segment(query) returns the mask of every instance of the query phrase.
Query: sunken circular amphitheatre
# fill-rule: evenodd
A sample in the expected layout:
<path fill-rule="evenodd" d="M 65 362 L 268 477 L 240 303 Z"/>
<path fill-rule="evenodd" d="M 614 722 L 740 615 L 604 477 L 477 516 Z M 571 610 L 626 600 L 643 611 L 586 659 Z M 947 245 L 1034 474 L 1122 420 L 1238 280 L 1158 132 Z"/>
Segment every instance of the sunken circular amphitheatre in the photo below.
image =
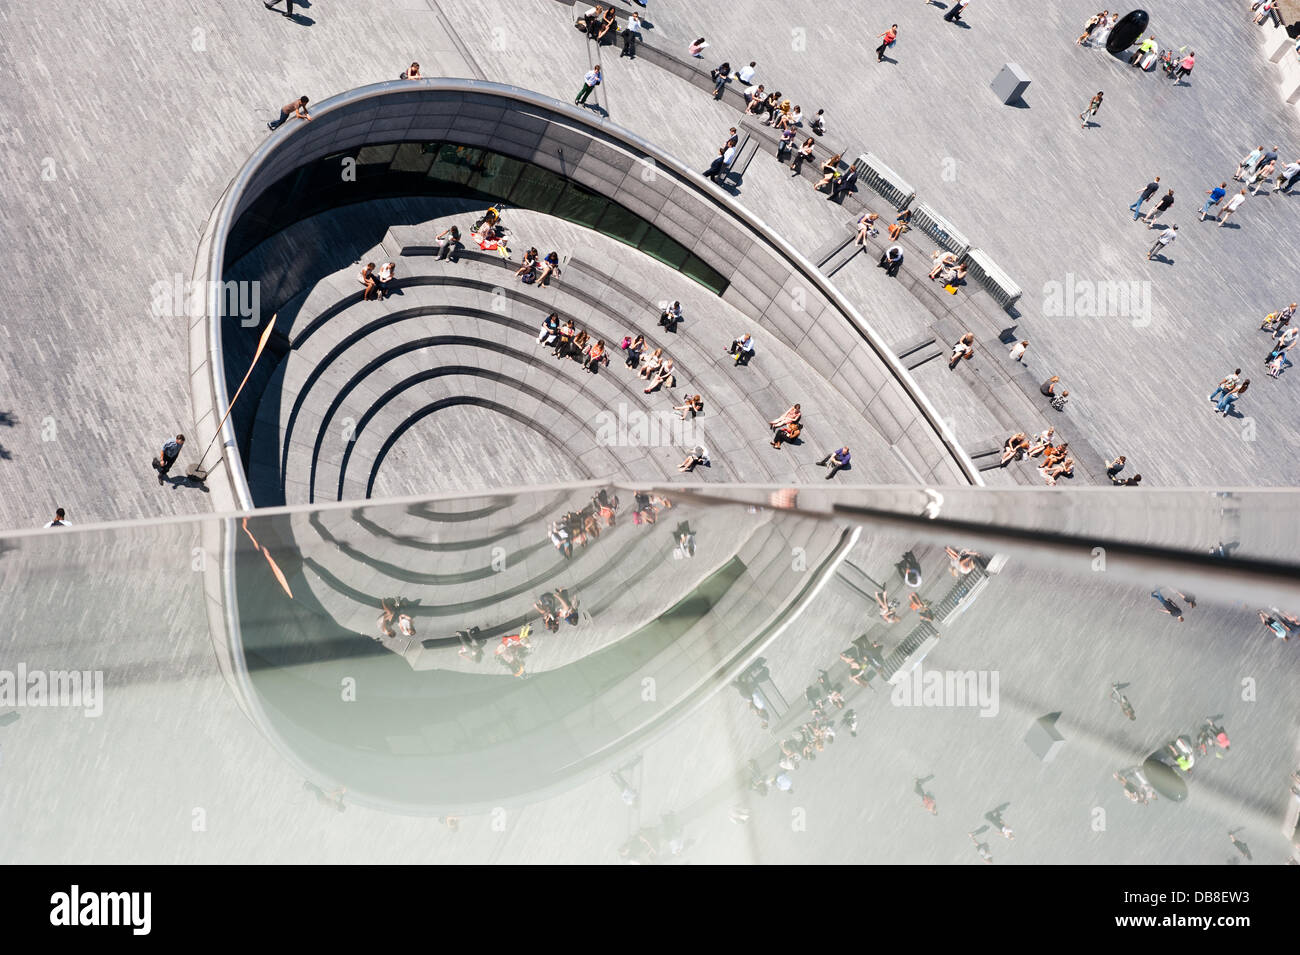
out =
<path fill-rule="evenodd" d="M 277 132 L 252 156 L 212 213 L 195 274 L 209 291 L 204 323 L 193 338 L 194 387 L 200 436 L 208 437 L 243 380 L 272 317 L 275 325 L 221 433 L 226 453 L 212 478 L 242 507 L 358 499 L 384 493 L 432 493 L 584 478 L 797 483 L 822 477 L 818 458 L 847 444 L 855 460 L 836 480 L 861 484 L 978 483 L 974 469 L 904 370 L 810 263 L 722 193 L 647 142 L 566 105 L 520 89 L 477 81 L 442 79 L 366 86 L 322 103 L 313 122 Z M 537 340 L 542 320 L 553 312 L 606 343 L 611 361 L 593 374 L 578 361 L 556 359 Z M 638 334 L 673 361 L 675 378 L 653 393 L 622 361 L 621 341 Z M 560 253 L 561 272 L 546 288 L 525 284 L 513 274 L 528 247 Z M 489 204 L 501 208 L 511 257 L 479 249 L 468 233 Z M 798 401 L 804 409 L 803 433 L 795 443 L 773 451 L 765 422 Z M 357 276 L 365 262 L 394 262 L 397 275 L 383 301 L 365 300 Z M 438 256 L 435 237 L 452 224 L 460 228 L 465 247 L 449 259 Z M 676 470 L 686 449 L 697 444 L 709 449 L 709 465 L 684 476 Z M 738 367 L 725 350 L 742 333 L 756 343 L 753 361 Z M 661 302 L 681 301 L 685 318 L 673 331 L 658 325 Z M 689 393 L 703 396 L 704 412 L 684 424 L 673 410 Z M 257 315 L 238 309 L 234 289 L 256 288 Z"/>
<path fill-rule="evenodd" d="M 191 336 L 193 397 L 200 439 L 219 434 L 225 453 L 207 483 L 230 506 L 332 505 L 266 516 L 257 530 L 228 528 L 222 586 L 226 618 L 213 635 L 244 710 L 315 778 L 331 779 L 378 805 L 417 813 L 525 798 L 516 768 L 528 763 L 529 792 L 596 772 L 679 718 L 791 621 L 852 543 L 821 521 L 775 520 L 766 508 L 694 513 L 684 498 L 660 516 L 669 526 L 635 526 L 629 507 L 637 487 L 728 482 L 825 486 L 821 455 L 847 444 L 854 459 L 837 484 L 979 484 L 977 473 L 904 369 L 813 265 L 722 193 L 649 143 L 566 105 L 524 90 L 467 79 L 365 86 L 320 104 L 313 122 L 272 134 L 234 179 L 208 221 L 195 268 L 209 301 Z M 535 596 L 560 586 L 579 596 L 586 618 L 575 633 L 539 644 L 526 677 L 460 653 L 471 627 L 490 645 L 533 621 Z M 547 538 L 556 519 L 582 510 L 602 487 L 623 499 L 619 517 L 568 555 Z M 542 321 L 553 312 L 609 346 L 610 364 L 590 370 L 539 342 Z M 623 361 L 621 341 L 639 334 L 674 361 L 675 380 L 654 391 Z M 473 243 L 470 229 L 489 205 L 501 209 L 511 257 Z M 562 270 L 546 288 L 514 274 L 528 248 L 559 252 Z M 801 439 L 774 450 L 767 422 L 797 401 L 805 411 Z M 376 614 L 396 594 L 406 602 L 416 633 L 376 635 Z M 357 275 L 365 262 L 396 264 L 388 296 L 368 301 Z M 683 522 L 699 535 L 700 551 L 690 560 L 671 560 L 671 540 Z M 647 667 L 659 674 L 659 706 L 646 708 L 637 696 Z M 695 444 L 709 449 L 709 466 L 681 474 L 677 465 Z M 727 348 L 741 334 L 753 336 L 753 360 L 737 366 Z M 465 247 L 442 258 L 435 238 L 456 224 Z M 703 395 L 703 413 L 685 420 L 673 410 L 689 394 Z M 339 685 L 353 678 L 367 687 L 358 702 L 340 706 Z M 659 325 L 662 304 L 678 301 L 684 316 L 674 330 Z M 488 723 L 504 707 L 521 715 L 509 730 Z M 797 550 L 809 573 L 788 573 Z M 371 497 L 393 504 L 350 507 Z M 407 505 L 399 497 L 446 500 Z"/>

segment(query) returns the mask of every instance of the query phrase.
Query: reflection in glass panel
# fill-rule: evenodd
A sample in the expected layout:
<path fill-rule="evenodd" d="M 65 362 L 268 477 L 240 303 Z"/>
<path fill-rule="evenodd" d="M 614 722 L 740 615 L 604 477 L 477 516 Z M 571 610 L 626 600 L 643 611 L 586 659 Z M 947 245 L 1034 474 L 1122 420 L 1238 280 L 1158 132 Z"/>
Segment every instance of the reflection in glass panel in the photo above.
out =
<path fill-rule="evenodd" d="M 373 174 L 378 170 L 385 170 L 398 150 L 398 143 L 368 145 L 361 147 L 357 155 L 357 168 L 359 174 Z"/>
<path fill-rule="evenodd" d="M 436 147 L 429 144 L 410 142 L 399 143 L 390 165 L 390 171 L 394 173 L 426 175 L 436 155 Z"/>
<path fill-rule="evenodd" d="M 445 143 L 439 149 L 435 160 L 428 173 L 428 178 L 466 186 L 482 160 L 483 150 L 471 147 Z"/>
<path fill-rule="evenodd" d="M 521 172 L 509 196 L 509 200 L 513 205 L 542 213 L 550 214 L 565 186 L 565 179 L 545 169 L 529 164 Z"/>
<path fill-rule="evenodd" d="M 1262 860 L 1278 862 L 1295 852 L 1286 819 L 1300 712 L 1294 492 L 1181 495 L 1174 507 L 1152 494 L 1125 494 L 1105 511 L 1067 491 L 1051 495 L 946 488 L 937 520 L 919 516 L 935 492 L 711 487 L 708 495 L 587 483 L 524 491 L 16 534 L 0 540 L 0 619 L 17 619 L 0 672 L 0 720 L 7 764 L 33 768 L 0 792 L 0 852 L 7 861 L 241 861 L 257 846 L 275 860 L 614 861 L 954 863 L 990 850 L 999 863 L 1222 863 L 1231 829 Z M 17 667 L 77 677 L 59 711 L 13 698 Z M 185 827 L 156 825 L 197 792 L 223 824 L 198 842 Z M 1010 536 L 985 519 L 1004 510 L 1028 528 L 1059 526 L 1061 508 L 1084 538 Z M 526 811 L 547 824 L 505 841 L 492 820 Z M 431 845 L 423 838 L 430 816 L 459 818 L 461 833 Z M 790 792 L 817 808 L 821 823 L 792 831 Z M 78 597 L 58 614 L 36 611 L 51 586 Z M 1077 820 L 1104 807 L 1112 838 Z M 1207 557 L 1205 542 L 1232 540 L 1232 556 Z M 114 640 L 68 639 L 111 623 Z M 961 826 L 936 826 L 931 799 Z M 1260 692 L 1243 700 L 1239 680 L 1248 677 Z"/>
<path fill-rule="evenodd" d="M 589 228 L 594 228 L 609 201 L 575 182 L 569 182 L 552 210 L 552 214 L 562 219 Z"/>
<path fill-rule="evenodd" d="M 525 166 L 523 162 L 489 151 L 483 157 L 480 167 L 468 181 L 469 186 L 481 193 L 501 197 L 507 196 Z"/>

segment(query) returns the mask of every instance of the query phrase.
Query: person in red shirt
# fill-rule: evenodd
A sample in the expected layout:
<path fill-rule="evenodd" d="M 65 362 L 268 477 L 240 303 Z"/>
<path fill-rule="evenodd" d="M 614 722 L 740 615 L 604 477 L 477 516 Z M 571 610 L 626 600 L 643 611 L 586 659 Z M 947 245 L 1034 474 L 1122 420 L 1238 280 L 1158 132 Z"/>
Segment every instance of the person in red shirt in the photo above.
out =
<path fill-rule="evenodd" d="M 877 36 L 882 40 L 882 44 L 876 48 L 877 62 L 883 62 L 885 51 L 896 42 L 898 28 L 898 24 L 893 24 L 888 31 Z"/>

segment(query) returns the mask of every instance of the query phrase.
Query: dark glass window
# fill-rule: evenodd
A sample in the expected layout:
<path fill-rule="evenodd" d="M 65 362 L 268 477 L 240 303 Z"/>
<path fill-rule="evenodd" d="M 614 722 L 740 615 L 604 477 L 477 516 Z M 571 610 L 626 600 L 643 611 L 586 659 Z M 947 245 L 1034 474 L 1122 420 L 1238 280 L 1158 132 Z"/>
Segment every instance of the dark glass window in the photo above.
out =
<path fill-rule="evenodd" d="M 495 153 L 487 153 L 483 158 L 479 168 L 469 180 L 468 185 L 479 192 L 501 198 L 509 195 L 519 176 L 526 166 L 523 162 Z"/>
<path fill-rule="evenodd" d="M 716 294 L 721 296 L 729 284 L 722 274 L 694 254 L 690 254 L 680 270 L 683 274 L 697 282 Z"/>
<path fill-rule="evenodd" d="M 530 164 L 523 168 L 508 198 L 511 203 L 516 206 L 547 214 L 552 213 L 557 200 L 564 189 L 565 180 L 555 174 Z"/>
<path fill-rule="evenodd" d="M 370 145 L 330 155 L 286 175 L 262 194 L 236 222 L 227 245 L 226 262 L 233 263 L 270 235 L 302 219 L 345 204 L 393 196 L 416 195 L 470 196 L 490 202 L 506 201 L 515 206 L 550 215 L 587 227 L 634 247 L 677 270 L 720 296 L 728 285 L 723 275 L 646 220 L 587 188 L 540 167 L 484 149 L 441 142 L 404 142 Z M 356 181 L 344 181 L 345 158 L 356 160 Z"/>
<path fill-rule="evenodd" d="M 616 203 L 610 202 L 595 228 L 602 233 L 636 248 L 651 229 L 647 222 Z"/>
<path fill-rule="evenodd" d="M 651 228 L 646 237 L 640 244 L 639 249 L 643 252 L 675 269 L 680 269 L 685 262 L 689 254 L 687 249 L 658 229 Z"/>

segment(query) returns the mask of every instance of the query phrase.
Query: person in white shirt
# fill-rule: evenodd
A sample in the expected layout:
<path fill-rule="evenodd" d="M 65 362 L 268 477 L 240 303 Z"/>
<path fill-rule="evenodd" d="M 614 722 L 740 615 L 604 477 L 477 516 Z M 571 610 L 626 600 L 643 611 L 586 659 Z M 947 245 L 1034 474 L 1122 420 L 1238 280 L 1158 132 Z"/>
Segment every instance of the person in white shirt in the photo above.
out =
<path fill-rule="evenodd" d="M 1246 197 L 1246 189 L 1242 188 L 1238 194 L 1230 198 L 1224 206 L 1219 218 L 1218 226 L 1222 227 L 1227 220 L 1236 212 L 1245 201 Z"/>
<path fill-rule="evenodd" d="M 746 66 L 741 68 L 737 74 L 737 79 L 742 83 L 748 85 L 752 85 L 756 74 L 756 61 L 752 61 Z"/>
<path fill-rule="evenodd" d="M 819 109 L 809 125 L 811 129 L 817 136 L 824 136 L 826 131 L 826 122 L 824 114 L 824 109 Z"/>
<path fill-rule="evenodd" d="M 1152 247 L 1145 257 L 1150 261 L 1153 255 L 1159 250 L 1163 250 L 1174 241 L 1176 240 L 1178 226 L 1174 224 L 1160 233 Z"/>
<path fill-rule="evenodd" d="M 630 58 L 636 58 L 636 46 L 641 36 L 641 21 L 639 13 L 633 13 L 628 19 L 624 32 L 624 47 L 620 56 L 626 56 Z"/>
<path fill-rule="evenodd" d="M 1029 345 L 1029 340 L 1022 340 L 1014 344 L 1011 348 L 1009 353 L 1011 360 L 1019 362 L 1023 357 Z"/>
<path fill-rule="evenodd" d="M 55 515 L 53 520 L 44 525 L 45 528 L 60 527 L 67 526 L 71 523 L 65 519 L 65 510 L 61 507 L 56 509 Z"/>

